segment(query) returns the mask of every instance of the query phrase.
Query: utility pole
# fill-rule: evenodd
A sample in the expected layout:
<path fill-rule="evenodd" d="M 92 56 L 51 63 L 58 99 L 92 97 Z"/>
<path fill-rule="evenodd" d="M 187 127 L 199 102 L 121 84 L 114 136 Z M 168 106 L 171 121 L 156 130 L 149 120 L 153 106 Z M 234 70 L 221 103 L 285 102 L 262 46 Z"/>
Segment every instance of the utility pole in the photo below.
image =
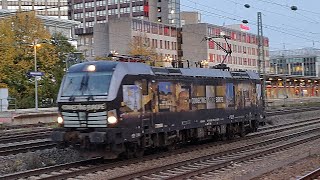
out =
<path fill-rule="evenodd" d="M 37 83 L 38 79 L 37 78 L 39 77 L 35 76 L 35 110 L 38 111 L 38 81 Z M 34 39 L 34 45 L 33 43 L 34 51 L 34 67 L 36 73 L 37 71 L 37 55 L 36 57 L 37 51 L 37 40 L 38 42 L 37 38 L 35 41 Z"/>
<path fill-rule="evenodd" d="M 262 102 L 265 109 L 266 107 L 267 100 L 266 95 L 266 69 L 265 64 L 266 64 L 265 60 L 264 47 L 264 42 L 262 26 L 262 19 L 261 12 L 259 12 L 257 13 L 258 23 L 257 22 L 258 30 L 258 72 L 261 79 L 261 75 L 262 77 Z"/>

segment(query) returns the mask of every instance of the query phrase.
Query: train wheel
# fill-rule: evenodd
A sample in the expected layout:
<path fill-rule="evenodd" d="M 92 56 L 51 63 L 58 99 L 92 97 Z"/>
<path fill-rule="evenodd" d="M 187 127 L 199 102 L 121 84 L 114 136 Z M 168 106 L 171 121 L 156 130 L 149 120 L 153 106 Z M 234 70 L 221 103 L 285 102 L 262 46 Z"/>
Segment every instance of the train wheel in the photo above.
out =
<path fill-rule="evenodd" d="M 146 149 L 142 148 L 136 148 L 135 157 L 139 158 L 143 156 L 144 154 L 144 150 Z"/>
<path fill-rule="evenodd" d="M 125 145 L 125 151 L 122 155 L 123 158 L 126 159 L 130 159 L 135 157 L 135 151 L 136 153 L 135 149 L 136 149 L 134 144 L 128 143 L 126 144 Z"/>
<path fill-rule="evenodd" d="M 242 122 L 239 127 L 239 133 L 240 137 L 244 137 L 246 135 L 246 131 L 244 126 Z"/>
<path fill-rule="evenodd" d="M 227 132 L 226 136 L 227 134 L 227 139 L 231 140 L 235 138 L 234 129 L 231 125 L 232 124 L 228 124 L 227 127 L 226 131 L 227 129 L 226 133 Z"/>

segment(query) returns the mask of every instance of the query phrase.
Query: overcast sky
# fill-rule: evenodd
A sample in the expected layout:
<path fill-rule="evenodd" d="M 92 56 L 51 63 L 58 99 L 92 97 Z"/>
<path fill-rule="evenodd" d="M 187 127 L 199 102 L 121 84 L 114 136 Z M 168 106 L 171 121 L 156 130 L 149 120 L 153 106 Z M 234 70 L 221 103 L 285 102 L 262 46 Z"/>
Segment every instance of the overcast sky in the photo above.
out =
<path fill-rule="evenodd" d="M 242 20 L 246 19 L 250 23 L 246 24 L 250 27 L 250 33 L 257 34 L 257 12 L 262 12 L 263 31 L 263 35 L 268 37 L 270 41 L 270 50 L 294 49 L 310 47 L 320 48 L 320 0 L 181 0 L 181 11 L 197 11 L 201 13 L 201 21 L 204 22 L 219 25 L 239 24 Z M 293 11 L 289 8 L 295 5 L 298 9 L 297 11 Z M 251 8 L 245 8 L 244 4 L 249 4 Z"/>

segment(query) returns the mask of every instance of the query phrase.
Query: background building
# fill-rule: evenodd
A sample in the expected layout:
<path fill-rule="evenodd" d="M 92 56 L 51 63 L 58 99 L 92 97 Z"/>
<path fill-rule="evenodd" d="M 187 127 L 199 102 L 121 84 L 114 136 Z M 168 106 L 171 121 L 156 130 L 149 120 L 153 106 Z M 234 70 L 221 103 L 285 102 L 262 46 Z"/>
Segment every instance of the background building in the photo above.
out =
<path fill-rule="evenodd" d="M 199 12 L 195 11 L 183 11 L 180 13 L 181 25 L 182 26 L 188 24 L 196 24 L 201 22 L 201 14 Z"/>
<path fill-rule="evenodd" d="M 68 12 L 67 0 L 1 0 L 0 3 L 0 9 L 11 10 L 15 10 L 13 11 L 19 10 L 19 9 L 23 11 L 34 10 L 36 11 L 37 15 L 50 16 L 65 19 L 69 18 L 68 17 L 67 11 Z"/>
<path fill-rule="evenodd" d="M 271 51 L 270 53 L 271 57 L 270 62 L 270 69 L 272 74 L 281 74 L 292 75 L 309 76 L 320 77 L 320 49 L 310 48 L 302 48 L 304 49 L 289 50 L 275 51 Z"/>
<path fill-rule="evenodd" d="M 75 34 L 78 35 L 78 45 L 80 49 L 86 51 L 86 56 L 93 57 L 94 53 L 92 45 L 93 43 L 93 28 L 95 24 L 106 23 L 111 19 L 115 19 L 124 17 L 137 18 L 153 22 L 161 22 L 165 24 L 169 24 L 172 26 L 180 26 L 180 0 L 68 0 L 69 6 L 69 19 L 74 20 L 81 22 L 81 23 L 75 30 Z"/>
<path fill-rule="evenodd" d="M 111 51 L 115 51 L 121 54 L 128 54 L 130 47 L 130 43 L 136 38 L 140 38 L 146 45 L 148 47 L 154 48 L 157 53 L 162 56 L 164 61 L 172 61 L 177 59 L 177 29 L 176 27 L 134 18 L 120 18 L 110 20 L 106 23 L 102 23 L 98 24 L 94 27 L 93 39 L 94 39 L 93 49 L 96 57 L 106 57 Z"/>
<path fill-rule="evenodd" d="M 36 16 L 42 20 L 45 27 L 50 33 L 51 34 L 58 33 L 62 33 L 65 37 L 73 39 L 74 37 L 72 33 L 73 32 L 72 30 L 75 26 L 79 24 L 79 22 L 74 21 L 66 19 L 62 19 L 49 16 L 46 16 L 38 15 Z M 0 9 L 0 18 L 6 17 L 12 15 L 16 13 L 16 11 L 14 10 L 10 10 Z M 71 40 L 70 43 L 73 43 L 71 44 L 76 45 L 76 42 Z"/>
<path fill-rule="evenodd" d="M 204 37 L 208 36 L 211 37 L 218 36 L 224 34 L 232 38 L 227 40 L 231 47 L 232 51 L 232 55 L 227 58 L 225 62 L 232 70 L 239 70 L 243 69 L 257 71 L 258 55 L 258 36 L 241 30 L 240 24 L 234 27 L 240 27 L 240 29 L 221 26 L 214 25 L 205 23 L 199 23 L 197 24 L 187 24 L 182 27 L 183 31 L 182 35 L 183 45 L 182 43 L 183 54 L 183 58 L 193 63 L 189 64 L 192 66 L 196 66 L 196 63 L 200 62 L 204 60 L 207 61 L 209 66 L 213 66 L 218 64 L 222 62 L 224 57 L 226 53 L 218 46 L 213 42 L 204 40 Z M 269 39 L 264 37 L 263 41 L 264 43 L 266 70 L 267 74 L 269 71 Z M 223 38 L 215 38 L 214 40 L 219 43 L 222 47 L 227 48 L 227 44 Z"/>

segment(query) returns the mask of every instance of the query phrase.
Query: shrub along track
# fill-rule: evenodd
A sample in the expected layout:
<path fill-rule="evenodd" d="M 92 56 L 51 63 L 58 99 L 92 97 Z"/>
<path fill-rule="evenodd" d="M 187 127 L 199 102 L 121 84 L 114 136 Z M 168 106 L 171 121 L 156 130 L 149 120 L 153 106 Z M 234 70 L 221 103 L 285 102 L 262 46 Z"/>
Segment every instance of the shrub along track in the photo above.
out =
<path fill-rule="evenodd" d="M 32 171 L 21 172 L 0 177 L 0 179 L 15 179 L 33 176 L 38 176 L 44 179 L 60 179 L 82 175 L 102 170 L 110 169 L 118 167 L 119 168 L 134 164 L 141 162 L 147 162 L 159 158 L 163 158 L 167 157 L 171 155 L 177 155 L 190 152 L 196 152 L 199 150 L 213 148 L 220 144 L 231 143 L 237 141 L 243 141 L 254 138 L 267 135 L 274 134 L 285 131 L 307 126 L 319 124 L 320 122 L 319 118 L 315 119 L 314 118 L 300 123 L 288 123 L 288 126 L 282 125 L 286 127 L 274 126 L 270 129 L 255 133 L 249 135 L 241 139 L 236 139 L 228 141 L 208 143 L 206 144 L 190 145 L 172 152 L 167 152 L 155 154 L 148 155 L 141 158 L 135 159 L 126 160 L 126 161 L 119 160 L 103 162 L 102 159 L 97 159 L 66 164 L 31 170 Z M 319 127 L 304 131 L 266 140 L 246 146 L 210 155 L 213 157 L 222 156 L 226 156 L 231 153 L 240 152 L 245 152 L 252 151 L 251 149 L 270 144 L 279 142 L 302 135 L 319 131 Z M 159 167 L 156 169 L 160 169 Z"/>

